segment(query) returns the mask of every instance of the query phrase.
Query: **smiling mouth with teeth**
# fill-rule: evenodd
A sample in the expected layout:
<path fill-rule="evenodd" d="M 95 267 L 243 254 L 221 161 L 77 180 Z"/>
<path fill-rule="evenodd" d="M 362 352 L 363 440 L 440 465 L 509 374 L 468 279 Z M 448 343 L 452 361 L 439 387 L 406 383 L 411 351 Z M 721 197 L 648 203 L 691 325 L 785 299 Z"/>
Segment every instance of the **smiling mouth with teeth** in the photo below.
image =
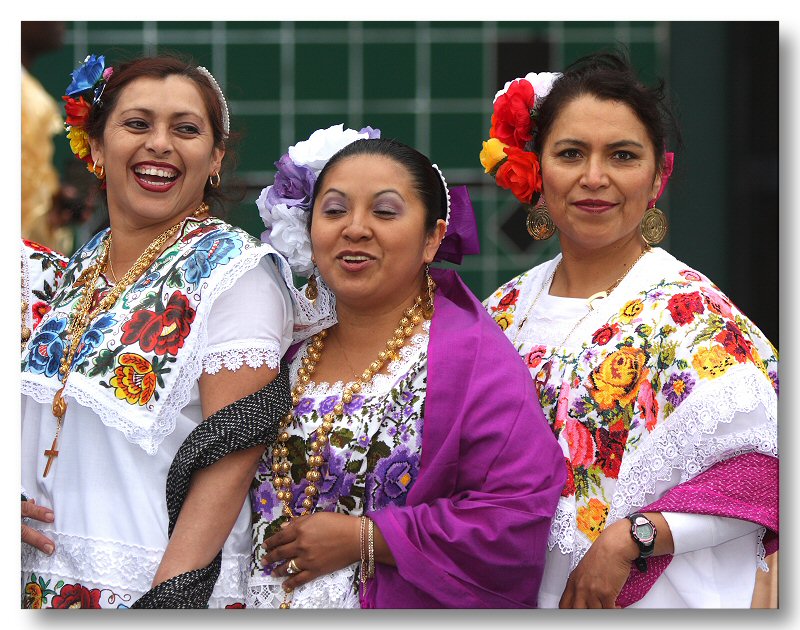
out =
<path fill-rule="evenodd" d="M 134 169 L 136 176 L 151 185 L 157 186 L 169 184 L 176 180 L 179 174 L 177 170 L 169 168 L 146 166 L 141 166 Z"/>
<path fill-rule="evenodd" d="M 362 262 L 367 261 L 372 259 L 366 256 L 343 256 L 342 259 L 343 260 L 347 262 Z"/>

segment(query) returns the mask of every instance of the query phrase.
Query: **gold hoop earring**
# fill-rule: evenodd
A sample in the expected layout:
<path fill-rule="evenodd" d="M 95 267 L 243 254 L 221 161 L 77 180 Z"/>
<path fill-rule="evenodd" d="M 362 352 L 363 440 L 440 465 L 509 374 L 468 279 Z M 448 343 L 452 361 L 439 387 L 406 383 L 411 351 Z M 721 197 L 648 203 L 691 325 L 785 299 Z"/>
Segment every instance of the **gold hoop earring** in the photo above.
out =
<path fill-rule="evenodd" d="M 313 302 L 318 296 L 318 287 L 316 278 L 314 270 L 312 273 L 305 288 L 305 296 Z"/>
<path fill-rule="evenodd" d="M 434 308 L 434 295 L 436 288 L 436 283 L 432 278 L 429 271 L 430 267 L 426 263 L 425 271 L 427 298 L 427 303 L 423 308 L 423 317 L 427 320 L 432 319 Z"/>
<path fill-rule="evenodd" d="M 546 204 L 543 202 L 530 210 L 526 221 L 527 231 L 534 240 L 546 240 L 553 236 L 556 230 L 555 226 L 550 215 Z"/>
<path fill-rule="evenodd" d="M 653 205 L 645 213 L 641 221 L 640 228 L 643 239 L 650 245 L 655 245 L 661 242 L 665 238 L 668 228 L 668 223 L 666 217 L 662 211 Z"/>
<path fill-rule="evenodd" d="M 219 173 L 220 172 L 216 172 L 210 176 L 209 179 L 209 183 L 211 187 L 216 189 L 220 187 L 221 183 L 221 177 Z M 214 181 L 215 176 L 216 177 L 216 181 Z"/>
<path fill-rule="evenodd" d="M 104 172 L 104 168 L 101 164 L 99 167 L 99 173 L 97 169 L 98 168 L 94 163 L 92 169 L 95 175 L 99 180 L 103 180 L 105 176 Z"/>

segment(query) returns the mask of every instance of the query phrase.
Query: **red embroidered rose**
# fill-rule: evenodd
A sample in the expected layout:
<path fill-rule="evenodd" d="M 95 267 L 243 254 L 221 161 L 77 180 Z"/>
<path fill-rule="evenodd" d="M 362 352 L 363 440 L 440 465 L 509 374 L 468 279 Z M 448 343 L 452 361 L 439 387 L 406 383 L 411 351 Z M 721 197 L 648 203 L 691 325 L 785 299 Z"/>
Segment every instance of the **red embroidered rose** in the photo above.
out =
<path fill-rule="evenodd" d="M 607 429 L 600 426 L 595 432 L 595 436 L 597 447 L 597 457 L 596 462 L 600 467 L 603 473 L 606 477 L 615 479 L 618 477 L 628 432 L 624 428 L 623 422 L 619 421 Z"/>
<path fill-rule="evenodd" d="M 506 92 L 498 97 L 494 103 L 490 136 L 510 146 L 522 148 L 532 137 L 532 122 L 530 114 L 534 103 L 534 90 L 532 84 L 526 80 L 517 80 L 512 83 Z"/>
<path fill-rule="evenodd" d="M 225 606 L 225 609 L 242 609 L 247 608 L 245 604 L 241 602 L 235 602 L 237 603 L 230 604 Z"/>
<path fill-rule="evenodd" d="M 737 362 L 742 363 L 749 360 L 754 363 L 751 351 L 751 342 L 745 338 L 737 325 L 733 321 L 728 321 L 725 328 L 715 336 L 715 339 L 720 342 L 728 353 L 735 358 Z"/>
<path fill-rule="evenodd" d="M 519 293 L 519 289 L 512 289 L 502 297 L 498 304 L 497 310 L 504 310 L 513 305 L 516 304 Z"/>
<path fill-rule="evenodd" d="M 529 368 L 534 368 L 541 364 L 546 352 L 546 346 L 541 345 L 533 347 L 529 353 L 525 355 L 524 359 L 526 363 Z"/>
<path fill-rule="evenodd" d="M 191 325 L 195 316 L 195 311 L 190 305 L 186 296 L 176 290 L 170 298 L 163 313 L 144 309 L 135 312 L 129 321 L 125 322 L 122 327 L 123 334 L 120 341 L 127 346 L 138 341 L 142 351 L 147 352 L 154 351 L 158 356 L 167 353 L 175 355 L 182 346 L 191 329 Z"/>
<path fill-rule="evenodd" d="M 67 115 L 66 124 L 70 126 L 84 127 L 90 111 L 90 106 L 81 95 L 78 99 L 67 96 L 61 96 L 65 103 L 65 110 Z"/>
<path fill-rule="evenodd" d="M 677 324 L 682 325 L 688 324 L 694 321 L 694 315 L 702 313 L 704 309 L 703 301 L 699 292 L 694 292 L 687 294 L 678 294 L 671 297 L 668 303 L 668 307 L 673 319 Z"/>
<path fill-rule="evenodd" d="M 567 478 L 563 489 L 560 496 L 567 497 L 575 494 L 576 490 L 574 478 L 574 473 L 571 462 L 568 458 L 565 458 L 566 467 L 567 471 Z"/>
<path fill-rule="evenodd" d="M 542 182 L 539 159 L 536 154 L 511 146 L 503 149 L 508 157 L 499 167 L 495 175 L 496 183 L 503 188 L 511 190 L 517 199 L 526 204 L 531 204 L 535 193 L 542 192 Z"/>
<path fill-rule="evenodd" d="M 573 467 L 581 467 L 588 468 L 594 462 L 594 445 L 590 430 L 578 421 L 570 417 L 566 419 L 566 427 L 564 431 L 568 445 Z"/>
<path fill-rule="evenodd" d="M 63 586 L 59 594 L 54 596 L 52 600 L 52 608 L 72 608 L 97 609 L 101 608 L 99 601 L 101 593 L 99 589 L 88 589 L 80 584 L 68 585 Z"/>
<path fill-rule="evenodd" d="M 42 319 L 45 314 L 51 310 L 51 308 L 49 304 L 43 301 L 40 301 L 33 304 L 32 308 L 33 326 L 34 330 L 40 324 Z"/>
<path fill-rule="evenodd" d="M 598 345 L 604 345 L 610 341 L 615 335 L 619 333 L 619 327 L 616 323 L 612 325 L 606 324 L 593 333 L 592 342 Z"/>

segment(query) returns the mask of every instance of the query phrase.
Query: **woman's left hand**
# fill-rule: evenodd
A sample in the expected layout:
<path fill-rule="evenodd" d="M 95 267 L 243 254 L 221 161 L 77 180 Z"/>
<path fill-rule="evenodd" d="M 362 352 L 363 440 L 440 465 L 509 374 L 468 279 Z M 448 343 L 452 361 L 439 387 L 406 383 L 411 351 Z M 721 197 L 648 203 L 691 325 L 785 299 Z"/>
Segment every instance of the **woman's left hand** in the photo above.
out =
<path fill-rule="evenodd" d="M 316 578 L 347 566 L 360 560 L 360 522 L 358 517 L 328 512 L 320 512 L 297 518 L 284 525 L 280 531 L 267 538 L 262 546 L 268 551 L 261 564 L 283 562 L 272 571 L 272 575 L 277 577 L 288 576 L 283 585 L 285 590 L 296 588 Z M 288 566 L 290 560 L 294 560 L 299 572 L 289 576 Z"/>
<path fill-rule="evenodd" d="M 640 555 L 638 548 L 631 538 L 628 519 L 621 519 L 604 530 L 591 546 L 577 566 L 570 575 L 559 603 L 559 608 L 617 608 L 616 600 L 629 575 L 632 561 Z"/>

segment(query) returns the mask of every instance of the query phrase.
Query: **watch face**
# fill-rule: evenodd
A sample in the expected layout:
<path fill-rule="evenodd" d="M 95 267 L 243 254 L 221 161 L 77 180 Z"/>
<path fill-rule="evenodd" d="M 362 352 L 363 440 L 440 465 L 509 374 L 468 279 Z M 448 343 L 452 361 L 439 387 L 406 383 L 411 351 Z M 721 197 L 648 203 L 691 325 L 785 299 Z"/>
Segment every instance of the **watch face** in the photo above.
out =
<path fill-rule="evenodd" d="M 636 536 L 642 543 L 647 544 L 653 540 L 654 536 L 654 529 L 651 523 L 640 518 L 635 525 L 635 530 Z"/>

